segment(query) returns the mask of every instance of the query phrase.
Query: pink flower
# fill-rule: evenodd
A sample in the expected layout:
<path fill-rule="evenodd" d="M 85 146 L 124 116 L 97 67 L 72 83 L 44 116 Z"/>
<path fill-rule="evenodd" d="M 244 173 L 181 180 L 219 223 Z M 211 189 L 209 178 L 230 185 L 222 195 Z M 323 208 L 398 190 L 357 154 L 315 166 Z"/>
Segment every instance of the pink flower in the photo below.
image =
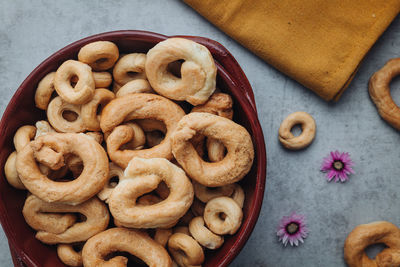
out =
<path fill-rule="evenodd" d="M 303 239 L 307 237 L 308 233 L 308 230 L 305 223 L 305 219 L 304 215 L 297 214 L 294 212 L 289 216 L 283 216 L 280 222 L 279 227 L 277 233 L 277 237 L 278 235 L 280 241 L 286 246 L 288 241 L 292 247 L 293 245 L 298 246 L 299 242 L 304 243 Z"/>
<path fill-rule="evenodd" d="M 349 153 L 345 152 L 341 154 L 338 150 L 333 152 L 330 152 L 330 156 L 323 159 L 323 163 L 321 167 L 321 171 L 326 172 L 326 177 L 329 182 L 335 177 L 334 181 L 337 182 L 340 180 L 341 182 L 345 182 L 349 180 L 348 175 L 354 173 L 353 169 L 351 168 L 354 164 L 350 158 Z"/>

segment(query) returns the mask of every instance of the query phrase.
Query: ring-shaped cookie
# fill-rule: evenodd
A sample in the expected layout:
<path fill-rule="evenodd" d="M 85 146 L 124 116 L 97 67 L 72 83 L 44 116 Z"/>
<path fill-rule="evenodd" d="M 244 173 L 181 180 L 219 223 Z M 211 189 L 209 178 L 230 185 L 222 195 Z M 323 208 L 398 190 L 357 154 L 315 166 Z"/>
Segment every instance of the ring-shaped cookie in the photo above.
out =
<path fill-rule="evenodd" d="M 183 170 L 165 159 L 159 158 L 147 159 L 137 158 L 133 158 L 125 170 L 125 176 L 130 178 L 121 181 L 112 192 L 109 201 L 110 212 L 118 222 L 118 225 L 133 228 L 168 228 L 187 212 L 191 205 L 194 197 L 193 186 Z M 137 205 L 136 202 L 137 198 L 156 189 L 158 185 L 163 180 L 170 189 L 170 193 L 166 199 L 154 205 L 145 206 Z"/>
<path fill-rule="evenodd" d="M 23 209 L 23 213 L 26 221 L 30 225 L 32 213 L 34 217 L 39 213 L 80 213 L 87 217 L 85 221 L 75 223 L 64 231 L 60 233 L 53 233 L 46 229 L 38 229 L 36 236 L 40 241 L 47 244 L 70 243 L 85 241 L 94 235 L 105 230 L 107 228 L 109 221 L 109 213 L 105 204 L 96 197 L 92 198 L 87 201 L 77 205 L 72 205 L 57 203 L 49 203 L 40 199 L 34 195 L 28 197 L 27 202 L 29 199 L 29 207 Z"/>
<path fill-rule="evenodd" d="M 16 132 L 13 139 L 14 145 L 17 152 L 17 153 L 21 151 L 26 145 L 30 143 L 30 141 L 34 139 L 36 132 L 36 127 L 31 125 L 24 125 L 26 126 L 21 126 Z"/>
<path fill-rule="evenodd" d="M 244 127 L 228 119 L 213 114 L 193 112 L 183 117 L 180 121 L 172 137 L 172 151 L 177 161 L 191 178 L 203 185 L 211 187 L 217 187 L 233 183 L 240 180 L 249 172 L 253 162 L 254 156 L 254 150 L 252 141 L 250 135 Z M 206 162 L 201 159 L 190 141 L 196 134 L 202 135 L 216 139 L 222 142 L 227 149 L 227 153 L 223 160 L 216 162 Z"/>
<path fill-rule="evenodd" d="M 59 202 L 74 205 L 84 202 L 99 192 L 104 186 L 108 177 L 109 168 L 107 155 L 102 146 L 92 139 L 84 134 L 58 133 L 53 133 L 42 136 L 33 141 L 17 154 L 17 171 L 22 182 L 29 191 L 47 202 Z M 48 177 L 42 174 L 35 160 L 34 153 L 40 152 L 44 148 L 48 148 L 62 155 L 70 154 L 74 154 L 78 156 L 82 159 L 84 165 L 84 169 L 79 177 L 72 181 L 66 182 L 51 181 Z"/>
<path fill-rule="evenodd" d="M 211 200 L 206 204 L 204 212 L 204 220 L 208 228 L 213 232 L 220 235 L 229 234 L 234 235 L 241 225 L 243 214 L 242 209 L 238 205 L 232 198 L 226 197 L 219 197 Z M 221 219 L 221 214 L 224 214 L 225 218 Z"/>
<path fill-rule="evenodd" d="M 190 233 L 197 242 L 204 247 L 208 248 L 209 249 L 216 249 L 220 247 L 221 247 L 224 242 L 224 237 L 217 235 L 212 232 L 205 226 L 203 217 L 202 216 L 198 216 L 198 217 L 193 218 L 189 224 L 189 229 Z"/>
<path fill-rule="evenodd" d="M 59 96 L 58 96 L 51 100 L 48 106 L 47 113 L 47 117 L 49 122 L 53 128 L 60 132 L 76 133 L 85 131 L 86 129 L 83 119 L 81 115 L 81 105 L 77 105 L 71 104 L 65 101 Z M 64 112 L 68 112 L 72 112 L 78 115 L 75 120 L 71 121 L 67 120 L 64 115 Z"/>
<path fill-rule="evenodd" d="M 112 68 L 119 57 L 119 51 L 117 46 L 113 43 L 109 41 L 96 41 L 83 46 L 80 50 L 78 54 L 78 60 L 89 65 L 93 70 L 98 71 L 103 71 Z"/>
<path fill-rule="evenodd" d="M 89 239 L 84 246 L 82 252 L 83 262 L 85 267 L 112 266 L 127 266 L 128 260 L 125 256 L 117 256 L 107 260 L 104 257 L 112 252 L 118 251 L 127 252 L 139 258 L 151 267 L 172 267 L 172 261 L 165 248 L 152 239 L 145 233 L 138 230 L 121 228 L 111 228 Z"/>
<path fill-rule="evenodd" d="M 80 116 L 82 119 L 85 129 L 91 131 L 100 131 L 100 115 L 97 113 L 99 105 L 104 106 L 116 97 L 110 90 L 101 88 L 100 89 L 96 89 L 93 98 L 87 103 L 81 106 Z"/>
<path fill-rule="evenodd" d="M 185 114 L 181 107 L 173 102 L 159 95 L 139 93 L 137 94 L 131 94 L 121 98 L 117 98 L 108 103 L 104 108 L 101 115 L 100 125 L 103 132 L 110 131 L 120 124 L 125 121 L 140 119 L 149 119 L 160 120 L 166 125 L 167 131 L 164 140 L 158 145 L 148 149 L 134 150 L 119 150 L 120 146 L 132 138 L 132 131 L 126 130 L 121 131 L 115 139 L 107 138 L 107 150 L 112 161 L 125 169 L 129 162 L 133 157 L 150 158 L 165 158 L 170 159 L 173 157 L 172 153 L 171 136 L 175 129 L 179 121 Z"/>
<path fill-rule="evenodd" d="M 55 89 L 54 86 L 54 82 L 55 72 L 51 72 L 46 75 L 39 83 L 35 93 L 35 104 L 39 109 L 46 110 L 49 103 L 52 95 Z"/>
<path fill-rule="evenodd" d="M 344 246 L 344 258 L 349 267 L 395 266 L 399 265 L 377 265 L 376 260 L 384 261 L 384 256 L 388 251 L 386 250 L 396 250 L 398 255 L 400 251 L 400 229 L 392 223 L 384 221 L 371 222 L 373 223 L 357 225 L 347 237 Z M 375 260 L 369 258 L 365 251 L 367 247 L 373 244 L 377 244 L 379 243 L 384 244 L 389 248 L 382 250 L 383 255 L 377 255 Z"/>
<path fill-rule="evenodd" d="M 400 108 L 393 100 L 390 91 L 390 84 L 393 78 L 400 75 L 400 58 L 396 58 L 390 60 L 379 70 L 373 74 L 369 81 L 369 94 L 377 109 L 381 117 L 392 126 L 398 130 L 400 130 Z"/>
<path fill-rule="evenodd" d="M 122 86 L 126 84 L 130 81 L 138 79 L 146 79 L 145 66 L 146 58 L 146 54 L 140 53 L 132 53 L 123 56 L 118 60 L 113 69 L 113 76 L 116 83 Z"/>
<path fill-rule="evenodd" d="M 25 201 L 22 213 L 28 225 L 34 229 L 38 231 L 45 231 L 56 234 L 59 234 L 64 232 L 76 222 L 77 218 L 76 214 L 68 213 L 58 213 L 54 212 L 52 213 L 45 211 L 42 207 L 43 202 L 34 195 L 29 195 Z"/>
<path fill-rule="evenodd" d="M 59 244 L 57 247 L 57 254 L 60 260 L 65 264 L 69 266 L 78 267 L 83 265 L 82 256 L 82 252 L 81 250 L 77 251 L 75 250 L 73 245 L 71 244 Z"/>
<path fill-rule="evenodd" d="M 4 166 L 4 168 L 5 176 L 9 184 L 18 189 L 24 190 L 26 189 L 24 185 L 21 181 L 18 175 L 16 167 L 16 161 L 17 153 L 18 152 L 14 151 L 9 156 Z"/>
<path fill-rule="evenodd" d="M 147 77 L 153 89 L 158 93 L 168 98 L 181 101 L 185 100 L 193 105 L 197 105 L 205 103 L 215 90 L 217 70 L 212 56 L 208 49 L 204 46 L 193 41 L 181 38 L 171 38 L 159 43 L 148 51 L 145 70 Z M 183 59 L 184 61 L 181 67 L 181 79 L 175 76 L 167 70 L 168 64 Z"/>
<path fill-rule="evenodd" d="M 136 79 L 138 80 L 134 80 L 130 81 L 121 87 L 116 93 L 116 97 L 120 97 L 124 96 L 128 94 L 137 93 L 155 93 L 151 87 L 148 81 L 143 79 Z"/>
<path fill-rule="evenodd" d="M 173 259 L 177 262 L 179 266 L 197 266 L 201 265 L 204 261 L 204 253 L 200 245 L 190 236 L 185 234 L 179 233 L 174 233 L 170 238 L 168 242 L 168 249 L 172 255 Z"/>
<path fill-rule="evenodd" d="M 291 150 L 297 150 L 302 149 L 306 147 L 311 144 L 311 143 L 315 137 L 316 131 L 316 125 L 315 121 L 311 115 L 305 112 L 300 111 L 298 112 L 294 112 L 284 119 L 280 126 L 279 131 L 279 140 L 284 147 Z M 302 131 L 299 136 L 294 136 L 291 130 L 295 125 L 301 125 Z"/>
<path fill-rule="evenodd" d="M 198 183 L 199 182 L 193 181 L 193 186 L 195 195 L 198 199 L 204 203 L 206 203 L 210 200 L 217 197 L 226 196 L 231 196 L 234 191 L 234 184 L 229 184 L 219 187 L 208 187 Z"/>
<path fill-rule="evenodd" d="M 95 84 L 91 68 L 87 65 L 81 62 L 73 60 L 66 60 L 57 70 L 54 79 L 54 85 L 55 89 L 61 98 L 67 102 L 73 104 L 77 105 L 86 103 L 90 101 L 95 91 Z M 79 77 L 75 87 L 71 86 L 71 79 L 75 76 Z"/>

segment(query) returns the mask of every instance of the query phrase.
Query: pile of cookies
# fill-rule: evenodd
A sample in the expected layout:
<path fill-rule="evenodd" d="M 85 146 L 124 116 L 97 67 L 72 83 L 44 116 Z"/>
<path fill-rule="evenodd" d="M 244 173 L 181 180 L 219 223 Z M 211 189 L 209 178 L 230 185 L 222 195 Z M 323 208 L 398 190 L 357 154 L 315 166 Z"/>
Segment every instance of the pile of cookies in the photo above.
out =
<path fill-rule="evenodd" d="M 204 261 L 204 250 L 221 248 L 226 234 L 234 235 L 241 225 L 243 214 L 244 192 L 238 182 L 250 171 L 254 157 L 254 149 L 250 135 L 246 129 L 233 121 L 233 102 L 230 96 L 216 89 L 216 68 L 212 56 L 206 47 L 187 39 L 171 38 L 157 44 L 145 54 L 135 53 L 120 55 L 118 47 L 113 42 L 103 41 L 89 43 L 80 49 L 77 60 L 67 60 L 54 72 L 47 74 L 39 83 L 35 96 L 36 107 L 47 112 L 47 119 L 19 128 L 14 136 L 15 152 L 11 153 L 5 166 L 6 179 L 15 188 L 28 190 L 23 212 L 26 222 L 37 231 L 36 238 L 44 243 L 57 245 L 58 257 L 68 266 L 99 266 L 103 264 L 127 265 L 129 253 L 149 266 L 200 266 Z"/>

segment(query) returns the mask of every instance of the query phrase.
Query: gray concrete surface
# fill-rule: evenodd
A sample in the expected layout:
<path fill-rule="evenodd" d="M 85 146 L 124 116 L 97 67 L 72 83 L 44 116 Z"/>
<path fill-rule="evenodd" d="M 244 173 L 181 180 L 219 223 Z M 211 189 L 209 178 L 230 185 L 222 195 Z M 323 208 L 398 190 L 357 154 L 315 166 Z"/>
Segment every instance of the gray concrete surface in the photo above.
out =
<path fill-rule="evenodd" d="M 399 199 L 398 191 L 400 187 L 400 133 L 381 120 L 369 98 L 367 90 L 367 82 L 372 73 L 381 67 L 388 59 L 400 56 L 400 18 L 396 19 L 390 27 L 369 53 L 354 80 L 339 102 L 328 104 L 306 89 L 273 68 L 249 52 L 205 20 L 182 2 L 174 0 L 140 1 L 117 0 L 113 1 L 82 1 L 74 0 L 50 1 L 0 0 L 0 113 L 2 114 L 13 93 L 24 79 L 40 62 L 65 45 L 88 35 L 119 29 L 137 29 L 153 31 L 169 35 L 180 34 L 204 36 L 218 41 L 230 50 L 246 73 L 255 93 L 261 123 L 264 131 L 268 158 L 268 170 L 265 196 L 261 214 L 252 236 L 231 266 L 345 266 L 343 258 L 343 243 L 348 233 L 358 224 L 379 220 L 388 220 L 400 226 Z M 277 134 L 280 123 L 289 113 L 301 110 L 307 111 L 314 116 L 317 124 L 317 136 L 313 144 L 303 151 L 291 152 L 284 149 L 278 143 Z M 289 247 L 285 248 L 277 241 L 276 228 L 280 218 L 294 210 L 307 216 L 310 233 L 304 244 L 296 248 Z M 322 158 L 332 150 L 349 151 L 355 163 L 356 174 L 345 184 L 327 183 L 319 169 Z M 12 266 L 5 235 L 0 230 L 0 266 Z M 400 104 L 400 90 L 393 89 L 393 96 Z M 400 81 L 392 82 L 393 87 L 399 87 Z"/>

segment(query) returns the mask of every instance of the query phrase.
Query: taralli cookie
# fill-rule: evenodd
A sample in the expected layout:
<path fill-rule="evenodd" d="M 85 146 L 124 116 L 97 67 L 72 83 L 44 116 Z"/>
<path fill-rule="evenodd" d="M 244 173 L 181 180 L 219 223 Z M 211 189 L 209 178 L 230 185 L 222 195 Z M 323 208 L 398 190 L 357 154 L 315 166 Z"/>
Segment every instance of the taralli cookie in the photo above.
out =
<path fill-rule="evenodd" d="M 384 221 L 380 221 L 367 224 L 357 225 L 347 237 L 344 246 L 344 257 L 349 267 L 365 267 L 388 266 L 399 266 L 400 262 L 400 229 L 392 223 Z M 388 247 L 376 256 L 375 260 L 369 258 L 365 252 L 365 249 L 372 244 L 377 244 L 379 243 L 384 244 Z"/>
<path fill-rule="evenodd" d="M 40 108 L 38 109 L 46 110 L 49 103 L 52 95 L 55 89 L 54 86 L 54 82 L 55 72 L 52 72 L 48 74 L 39 82 L 37 89 L 35 93 L 35 101 L 36 107 Z"/>
<path fill-rule="evenodd" d="M 171 38 L 159 43 L 148 51 L 145 69 L 147 77 L 153 89 L 158 93 L 168 98 L 181 101 L 184 100 L 193 105 L 204 104 L 214 91 L 216 84 L 216 78 L 217 70 L 211 54 L 207 48 L 193 41 L 181 38 Z M 168 64 L 183 59 L 184 61 L 181 67 L 181 79 L 167 71 Z"/>
<path fill-rule="evenodd" d="M 69 266 L 72 266 L 76 267 L 84 265 L 83 264 L 82 257 L 82 253 L 81 249 L 77 251 L 75 250 L 73 245 L 71 244 L 59 244 L 57 247 L 57 254 L 61 261 L 65 264 Z"/>
<path fill-rule="evenodd" d="M 207 187 L 198 183 L 195 181 L 193 181 L 194 192 L 196 197 L 201 201 L 205 203 L 214 198 L 222 196 L 231 196 L 234 191 L 234 184 L 229 184 L 224 186 L 218 187 Z"/>
<path fill-rule="evenodd" d="M 117 251 L 126 252 L 139 258 L 151 267 L 172 267 L 172 261 L 165 248 L 152 239 L 145 233 L 133 229 L 113 228 L 98 234 L 87 241 L 82 250 L 83 263 L 85 267 L 112 266 L 127 266 L 128 260 L 125 256 L 117 256 L 110 259 L 105 259 L 105 256 Z"/>
<path fill-rule="evenodd" d="M 193 201 L 194 194 L 192 185 L 182 169 L 171 163 L 167 159 L 157 158 L 149 159 L 133 158 L 125 170 L 125 176 L 130 178 L 122 180 L 112 192 L 109 201 L 110 212 L 118 222 L 118 225 L 133 228 L 151 228 L 166 227 L 168 228 L 187 212 Z M 167 198 L 158 204 L 145 206 L 139 206 L 135 203 L 137 198 L 156 189 L 158 185 L 163 180 L 170 189 L 170 193 Z"/>
<path fill-rule="evenodd" d="M 146 79 L 145 66 L 146 58 L 146 54 L 140 53 L 131 53 L 133 54 L 128 54 L 121 57 L 117 62 L 113 70 L 113 76 L 116 83 L 122 86 L 126 84 L 130 81 L 138 79 Z"/>
<path fill-rule="evenodd" d="M 80 113 L 84 126 L 85 130 L 94 131 L 100 131 L 100 116 L 98 112 L 99 107 L 104 107 L 108 103 L 115 98 L 115 95 L 109 90 L 101 88 L 102 89 L 96 89 L 93 98 L 86 104 L 82 105 Z"/>
<path fill-rule="evenodd" d="M 34 139 L 36 132 L 36 127 L 30 125 L 26 125 L 21 127 L 20 127 L 15 134 L 13 139 L 14 145 L 16 149 L 17 152 L 20 152 L 26 145 L 30 143 L 30 141 Z"/>
<path fill-rule="evenodd" d="M 141 79 L 136 79 L 138 80 L 134 80 L 130 81 L 124 85 L 120 88 L 119 89 L 116 94 L 116 97 L 122 97 L 128 94 L 137 93 L 155 93 L 151 87 L 147 80 Z"/>
<path fill-rule="evenodd" d="M 119 57 L 119 52 L 118 48 L 114 43 L 107 41 L 96 41 L 98 42 L 93 42 L 86 45 L 81 48 L 78 54 L 78 60 L 89 65 L 93 70 L 98 71 L 103 71 L 112 68 Z"/>
<path fill-rule="evenodd" d="M 76 223 L 77 219 L 77 215 L 70 213 L 60 213 L 44 211 L 45 207 L 41 205 L 45 202 L 33 195 L 31 195 L 26 198 L 22 213 L 27 223 L 34 229 L 38 231 L 45 231 L 56 234 L 60 234 L 66 231 L 70 227 Z"/>
<path fill-rule="evenodd" d="M 204 222 L 203 217 L 199 216 L 194 218 L 193 218 L 189 225 L 189 229 L 190 233 L 197 242 L 201 245 L 209 249 L 216 249 L 220 247 L 221 247 L 224 242 L 224 238 L 221 236 L 215 234 L 208 229 L 204 224 Z"/>
<path fill-rule="evenodd" d="M 396 58 L 390 60 L 379 70 L 373 74 L 369 81 L 369 93 L 372 100 L 376 106 L 381 117 L 392 126 L 398 130 L 400 130 L 400 109 L 393 100 L 390 91 L 390 83 L 394 77 L 400 75 L 400 58 Z"/>
<path fill-rule="evenodd" d="M 18 175 L 16 167 L 16 161 L 17 153 L 18 152 L 14 151 L 8 157 L 4 167 L 5 176 L 9 184 L 18 189 L 24 190 L 26 189 L 24 185 L 21 181 Z"/>
<path fill-rule="evenodd" d="M 168 248 L 173 258 L 179 266 L 197 266 L 201 265 L 204 261 L 204 253 L 200 245 L 191 237 L 187 235 L 180 233 L 174 233 L 170 238 L 168 242 Z"/>
<path fill-rule="evenodd" d="M 58 202 L 75 205 L 84 202 L 99 192 L 104 186 L 108 177 L 109 168 L 107 155 L 101 145 L 89 137 L 83 134 L 59 133 L 55 133 L 42 136 L 33 141 L 17 154 L 17 171 L 22 182 L 28 190 L 42 199 L 48 202 Z M 80 157 L 84 164 L 84 168 L 80 176 L 73 181 L 65 182 L 59 182 L 53 181 L 41 173 L 36 163 L 34 153 L 42 150 L 43 148 L 54 149 L 59 155 L 74 154 Z"/>
<path fill-rule="evenodd" d="M 76 105 L 68 103 L 58 96 L 56 97 L 49 103 L 47 111 L 47 117 L 51 126 L 59 132 L 66 132 L 73 133 L 84 132 L 86 129 L 83 119 L 81 115 L 81 105 Z M 72 112 L 78 116 L 70 119 L 65 116 L 66 111 Z"/>
<path fill-rule="evenodd" d="M 136 150 L 119 150 L 120 146 L 132 139 L 133 135 L 133 130 L 122 127 L 119 131 L 115 133 L 115 138 L 107 137 L 107 150 L 111 160 L 120 166 L 126 168 L 129 162 L 133 157 L 152 158 L 163 158 L 172 159 L 171 136 L 179 121 L 185 114 L 181 107 L 169 100 L 159 95 L 137 93 L 139 94 L 129 94 L 122 98 L 117 98 L 111 101 L 103 110 L 101 116 L 100 125 L 103 132 L 109 132 L 124 121 L 139 119 L 149 119 L 160 120 L 166 125 L 167 131 L 165 137 L 162 142 L 158 145 L 148 149 Z"/>
<path fill-rule="evenodd" d="M 75 223 L 64 231 L 60 233 L 52 233 L 55 231 L 49 231 L 48 228 L 40 229 L 36 235 L 36 238 L 47 244 L 68 243 L 72 243 L 84 241 L 96 234 L 103 231 L 107 228 L 109 221 L 109 214 L 106 205 L 101 201 L 95 197 L 87 201 L 75 206 L 66 204 L 54 203 L 49 203 L 42 200 L 31 194 L 27 199 L 23 210 L 23 214 L 28 224 L 34 229 L 32 222 L 38 219 L 33 218 L 41 213 L 80 213 L 87 217 L 85 221 Z M 58 229 L 59 227 L 58 222 L 54 220 L 51 221 L 57 225 L 52 228 Z M 49 228 L 50 221 L 46 223 Z M 57 215 L 61 217 L 63 215 Z"/>
<path fill-rule="evenodd" d="M 109 167 L 109 172 L 107 181 L 104 187 L 97 195 L 99 198 L 107 203 L 113 189 L 117 186 L 119 182 L 125 178 L 124 174 L 124 170 L 115 164 L 110 162 Z"/>
<path fill-rule="evenodd" d="M 191 178 L 203 185 L 211 187 L 221 186 L 233 183 L 240 180 L 249 172 L 253 162 L 254 156 L 254 150 L 252 141 L 250 135 L 244 127 L 228 119 L 212 114 L 195 112 L 184 116 L 180 121 L 172 137 L 172 151 L 177 161 Z M 198 154 L 190 141 L 196 134 L 204 135 L 221 141 L 227 149 L 227 153 L 222 161 L 211 163 L 203 161 Z"/>
<path fill-rule="evenodd" d="M 54 85 L 55 89 L 61 98 L 68 103 L 77 105 L 86 103 L 90 101 L 94 94 L 95 90 L 95 84 L 91 68 L 87 65 L 78 61 L 70 60 L 66 61 L 57 69 L 54 80 Z M 79 77 L 75 87 L 71 86 L 71 79 L 75 76 Z"/>
<path fill-rule="evenodd" d="M 211 200 L 207 203 L 205 208 L 204 215 L 204 220 L 208 228 L 213 232 L 220 235 L 229 234 L 234 235 L 240 226 L 242 221 L 243 213 L 241 209 L 238 205 L 232 198 L 226 197 L 219 197 Z M 220 214 L 225 214 L 226 218 L 222 220 Z"/>
<path fill-rule="evenodd" d="M 279 129 L 279 140 L 284 147 L 288 149 L 295 150 L 303 149 L 304 148 L 311 144 L 311 143 L 315 137 L 316 130 L 316 126 L 315 121 L 311 115 L 305 112 L 299 111 L 301 112 L 295 112 L 291 114 L 286 118 L 282 122 Z M 302 133 L 298 136 L 294 136 L 290 130 L 296 125 L 300 125 L 302 129 Z"/>

